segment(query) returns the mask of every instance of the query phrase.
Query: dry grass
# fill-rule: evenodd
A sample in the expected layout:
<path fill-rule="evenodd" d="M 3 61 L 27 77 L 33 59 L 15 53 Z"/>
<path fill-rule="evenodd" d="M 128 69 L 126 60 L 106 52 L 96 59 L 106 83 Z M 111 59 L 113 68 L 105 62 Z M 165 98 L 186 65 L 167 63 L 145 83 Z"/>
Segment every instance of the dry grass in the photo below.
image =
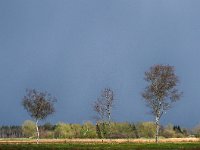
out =
<path fill-rule="evenodd" d="M 39 143 L 79 143 L 86 143 L 84 144 L 91 143 L 110 143 L 144 143 L 153 143 L 156 141 L 153 139 L 40 139 Z M 159 142 L 162 143 L 185 143 L 200 142 L 200 139 L 198 138 L 169 138 L 165 139 L 159 139 Z M 21 140 L 15 139 L 1 139 L 0 142 L 0 144 L 27 144 L 36 143 L 36 140 L 24 139 L 19 139 Z"/>

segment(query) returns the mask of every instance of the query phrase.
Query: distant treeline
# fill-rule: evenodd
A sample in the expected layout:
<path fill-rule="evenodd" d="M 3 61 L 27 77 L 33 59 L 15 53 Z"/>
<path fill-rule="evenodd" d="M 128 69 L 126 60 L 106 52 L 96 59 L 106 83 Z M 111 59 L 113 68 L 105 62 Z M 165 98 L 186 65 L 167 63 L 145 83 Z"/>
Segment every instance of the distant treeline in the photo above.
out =
<path fill-rule="evenodd" d="M 0 138 L 22 138 L 23 137 L 23 133 L 22 128 L 21 126 L 1 126 L 0 129 Z"/>
<path fill-rule="evenodd" d="M 155 132 L 155 123 L 153 122 L 142 122 L 136 123 L 120 122 L 113 122 L 109 124 L 104 123 L 95 125 L 93 123 L 89 122 L 85 122 L 84 124 L 73 124 L 59 123 L 55 125 L 53 125 L 49 123 L 39 126 L 39 129 L 41 134 L 41 138 L 154 138 L 156 133 Z M 1 126 L 0 129 L 0 138 L 35 138 L 36 136 L 35 129 L 36 131 L 34 122 L 28 120 L 24 122 L 22 126 Z M 160 137 L 167 138 L 173 138 L 177 137 L 177 138 L 193 136 L 199 137 L 200 133 L 200 127 L 196 127 L 193 129 L 189 129 L 183 128 L 177 125 L 174 125 L 170 124 L 166 126 L 161 126 L 160 131 Z"/>

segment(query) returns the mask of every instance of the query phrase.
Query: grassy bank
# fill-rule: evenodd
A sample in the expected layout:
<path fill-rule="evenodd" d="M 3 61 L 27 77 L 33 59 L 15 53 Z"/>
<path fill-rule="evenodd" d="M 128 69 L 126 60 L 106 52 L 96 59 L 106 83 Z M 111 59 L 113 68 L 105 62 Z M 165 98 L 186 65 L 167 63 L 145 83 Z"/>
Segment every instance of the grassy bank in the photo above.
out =
<path fill-rule="evenodd" d="M 115 143 L 116 144 L 112 144 L 108 143 L 110 144 L 38 144 L 40 145 L 34 144 L 1 144 L 0 146 L 0 150 L 141 150 L 156 149 L 161 150 L 168 149 L 173 150 L 177 149 L 192 150 L 199 150 L 200 148 L 200 143 L 163 143 L 157 144 L 151 143 L 147 144 L 143 143 L 144 144 L 134 143 L 123 143 L 119 144 Z"/>

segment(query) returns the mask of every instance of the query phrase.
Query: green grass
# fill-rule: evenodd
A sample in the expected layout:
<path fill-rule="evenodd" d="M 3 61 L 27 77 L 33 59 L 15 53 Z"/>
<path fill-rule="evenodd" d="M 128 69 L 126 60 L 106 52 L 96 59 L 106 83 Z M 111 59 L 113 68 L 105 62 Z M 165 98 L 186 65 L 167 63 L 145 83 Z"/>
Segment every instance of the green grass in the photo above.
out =
<path fill-rule="evenodd" d="M 146 150 L 150 149 L 150 150 L 154 149 L 161 150 L 175 150 L 179 149 L 186 150 L 200 150 L 200 143 L 182 143 L 178 144 L 172 143 L 151 144 L 139 144 L 129 143 L 126 143 L 122 144 L 38 144 L 40 145 L 34 144 L 15 144 L 17 145 L 11 144 L 4 144 L 0 145 L 0 150 Z"/>

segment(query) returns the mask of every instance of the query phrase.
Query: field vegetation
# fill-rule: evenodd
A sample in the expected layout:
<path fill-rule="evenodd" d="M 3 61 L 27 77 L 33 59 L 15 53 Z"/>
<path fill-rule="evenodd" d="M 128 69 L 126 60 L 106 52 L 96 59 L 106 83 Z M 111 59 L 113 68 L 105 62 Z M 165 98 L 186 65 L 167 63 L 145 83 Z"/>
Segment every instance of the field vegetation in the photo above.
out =
<path fill-rule="evenodd" d="M 93 123 L 88 121 L 82 124 L 71 124 L 60 122 L 55 125 L 48 123 L 39 126 L 40 136 L 41 139 L 72 139 L 76 138 L 83 139 L 100 139 L 102 138 L 99 133 L 99 128 Z M 155 122 L 138 122 L 134 123 L 124 122 L 111 122 L 110 125 L 105 124 L 102 132 L 107 136 L 103 139 L 144 139 L 142 138 L 150 139 L 155 137 Z M 22 138 L 35 139 L 37 136 L 35 131 L 35 127 L 34 122 L 30 121 L 31 120 L 27 120 L 20 126 L 0 126 L 0 138 Z M 182 138 L 195 137 L 199 137 L 200 133 L 200 126 L 197 126 L 192 129 L 184 128 L 178 125 L 174 125 L 170 124 L 168 125 L 160 127 L 160 134 L 159 139 L 172 138 Z"/>
<path fill-rule="evenodd" d="M 0 150 L 25 150 L 29 149 L 34 150 L 75 150 L 143 150 L 154 149 L 163 150 L 170 149 L 170 150 L 174 149 L 195 150 L 199 150 L 200 148 L 200 143 L 186 143 L 182 144 L 178 143 L 160 143 L 162 144 L 148 143 L 144 144 L 138 143 L 137 144 L 135 143 L 111 144 L 99 144 L 95 143 L 97 144 L 14 144 L 16 145 L 6 144 L 0 145 Z"/>

